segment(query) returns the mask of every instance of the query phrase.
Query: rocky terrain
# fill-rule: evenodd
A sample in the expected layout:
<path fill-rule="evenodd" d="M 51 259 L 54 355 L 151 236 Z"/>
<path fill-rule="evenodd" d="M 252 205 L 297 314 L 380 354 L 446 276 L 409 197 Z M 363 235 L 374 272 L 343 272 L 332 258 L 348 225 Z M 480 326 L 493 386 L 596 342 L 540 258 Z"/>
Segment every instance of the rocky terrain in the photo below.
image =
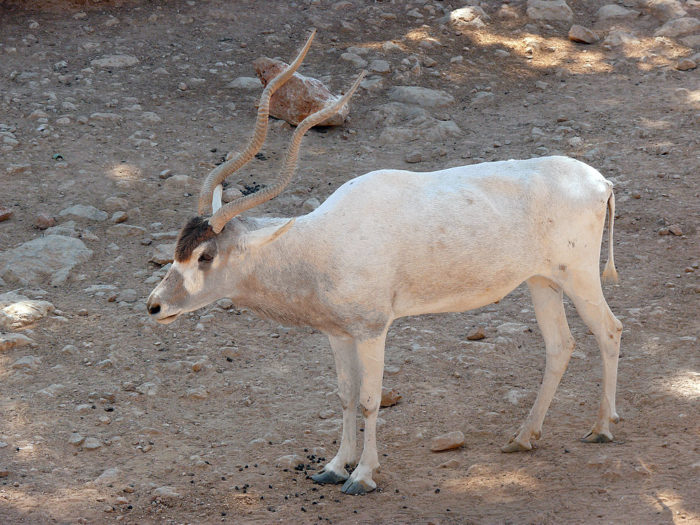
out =
<path fill-rule="evenodd" d="M 434 1 L 120 1 L 0 0 L 0 522 L 5 523 L 573 523 L 700 523 L 700 301 L 698 229 L 700 201 L 700 3 L 696 0 L 588 0 Z M 341 94 L 363 68 L 369 71 L 343 125 L 311 130 L 304 142 L 297 176 L 282 195 L 249 214 L 291 216 L 308 213 L 349 178 L 380 168 L 430 170 L 494 160 L 563 154 L 588 162 L 616 185 L 615 255 L 622 282 L 604 288 L 610 307 L 624 324 L 618 386 L 619 422 L 612 445 L 587 445 L 578 441 L 594 421 L 600 390 L 600 360 L 594 338 L 568 305 L 569 321 L 578 346 L 548 414 L 537 451 L 504 455 L 498 450 L 526 416 L 540 385 L 545 352 L 527 290 L 522 286 L 498 304 L 464 314 L 424 316 L 396 321 L 389 335 L 384 382 L 390 398 L 380 413 L 378 491 L 362 497 L 343 496 L 337 486 L 314 486 L 307 476 L 336 453 L 342 421 L 328 339 L 313 330 L 268 322 L 224 299 L 163 328 L 146 318 L 145 298 L 166 272 L 178 228 L 195 212 L 199 184 L 210 170 L 248 141 L 261 88 L 253 62 L 261 56 L 289 62 L 313 26 L 319 35 L 299 72 Z M 254 191 L 274 179 L 293 128 L 283 120 L 271 119 L 268 141 L 254 161 L 229 179 L 227 197 Z"/>

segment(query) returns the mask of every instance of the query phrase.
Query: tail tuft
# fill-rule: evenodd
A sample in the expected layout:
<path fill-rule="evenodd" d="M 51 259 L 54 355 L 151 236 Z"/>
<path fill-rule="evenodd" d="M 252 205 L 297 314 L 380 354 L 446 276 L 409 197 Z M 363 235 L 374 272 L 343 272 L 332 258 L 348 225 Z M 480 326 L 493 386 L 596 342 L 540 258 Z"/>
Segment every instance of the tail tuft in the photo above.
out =
<path fill-rule="evenodd" d="M 611 191 L 607 204 L 608 212 L 608 226 L 609 232 L 608 261 L 607 261 L 602 274 L 602 279 L 603 283 L 615 283 L 619 282 L 618 272 L 615 267 L 613 251 L 613 237 L 614 227 L 615 205 L 615 200 L 614 193 Z"/>

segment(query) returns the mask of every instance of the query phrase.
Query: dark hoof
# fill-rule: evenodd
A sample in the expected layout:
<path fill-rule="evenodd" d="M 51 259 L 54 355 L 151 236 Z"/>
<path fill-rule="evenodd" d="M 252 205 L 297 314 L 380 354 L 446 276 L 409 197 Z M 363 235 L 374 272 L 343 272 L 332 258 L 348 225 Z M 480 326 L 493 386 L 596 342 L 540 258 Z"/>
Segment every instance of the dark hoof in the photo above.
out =
<path fill-rule="evenodd" d="M 603 434 L 596 433 L 590 432 L 579 441 L 586 443 L 607 443 L 612 442 L 612 438 Z"/>
<path fill-rule="evenodd" d="M 341 490 L 343 493 L 351 495 L 359 495 L 371 492 L 376 489 L 376 485 L 371 486 L 361 480 L 355 481 L 348 479 L 344 484 Z"/>
<path fill-rule="evenodd" d="M 326 471 L 324 470 L 311 476 L 311 478 L 315 483 L 322 484 L 338 484 L 343 483 L 350 477 L 346 474 L 344 477 L 330 470 Z"/>

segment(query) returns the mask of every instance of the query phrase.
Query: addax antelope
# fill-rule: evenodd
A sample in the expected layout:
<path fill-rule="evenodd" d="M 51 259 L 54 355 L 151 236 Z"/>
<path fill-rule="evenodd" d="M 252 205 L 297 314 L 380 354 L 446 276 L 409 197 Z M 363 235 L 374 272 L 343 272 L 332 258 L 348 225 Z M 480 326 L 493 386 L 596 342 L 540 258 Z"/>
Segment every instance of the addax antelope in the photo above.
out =
<path fill-rule="evenodd" d="M 268 187 L 227 204 L 221 202 L 221 182 L 255 155 L 265 140 L 270 96 L 295 72 L 312 42 L 313 33 L 292 65 L 266 86 L 261 97 L 254 136 L 243 153 L 209 173 L 199 199 L 199 216 L 190 219 L 179 234 L 173 265 L 147 301 L 148 313 L 160 323 L 170 323 L 179 316 L 225 297 L 279 323 L 311 326 L 327 335 L 335 358 L 343 417 L 342 439 L 336 456 L 312 478 L 319 483 L 343 483 L 342 491 L 353 495 L 376 489 L 373 473 L 379 466 L 376 444 L 376 422 L 380 403 L 386 333 L 394 319 L 417 314 L 466 311 L 498 301 L 523 282 L 527 282 L 546 347 L 546 365 L 542 384 L 528 417 L 502 450 L 506 452 L 530 450 L 541 432 L 541 425 L 575 345 L 564 312 L 563 293 L 570 298 L 597 340 L 603 360 L 602 398 L 597 418 L 585 442 L 611 441 L 610 423 L 619 420 L 615 407 L 616 376 L 622 325 L 611 312 L 602 293 L 599 266 L 601 240 L 607 211 L 609 218 L 609 256 L 602 277 L 617 279 L 613 256 L 614 197 L 611 183 L 592 167 L 567 157 L 552 157 L 477 164 L 424 173 L 390 169 L 374 171 L 346 182 L 312 213 L 294 218 L 250 218 L 239 214 L 280 194 L 293 175 L 302 137 L 308 129 L 338 111 L 355 91 L 362 75 L 340 101 L 307 118 L 295 129 L 279 179 Z M 358 463 L 356 453 L 356 406 L 360 404 L 364 418 L 364 445 Z M 350 476 L 345 464 L 357 464 Z M 212 216 L 203 215 L 211 203 Z"/>

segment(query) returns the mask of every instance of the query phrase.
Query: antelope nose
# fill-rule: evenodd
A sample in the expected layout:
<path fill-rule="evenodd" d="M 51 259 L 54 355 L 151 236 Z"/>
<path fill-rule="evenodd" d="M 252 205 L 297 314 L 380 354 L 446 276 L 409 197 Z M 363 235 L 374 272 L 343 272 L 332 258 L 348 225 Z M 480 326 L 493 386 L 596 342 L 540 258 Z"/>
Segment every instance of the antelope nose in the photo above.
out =
<path fill-rule="evenodd" d="M 150 300 L 147 304 L 147 310 L 150 315 L 155 315 L 159 313 L 161 309 L 161 308 L 160 304 L 156 303 L 151 303 Z"/>

